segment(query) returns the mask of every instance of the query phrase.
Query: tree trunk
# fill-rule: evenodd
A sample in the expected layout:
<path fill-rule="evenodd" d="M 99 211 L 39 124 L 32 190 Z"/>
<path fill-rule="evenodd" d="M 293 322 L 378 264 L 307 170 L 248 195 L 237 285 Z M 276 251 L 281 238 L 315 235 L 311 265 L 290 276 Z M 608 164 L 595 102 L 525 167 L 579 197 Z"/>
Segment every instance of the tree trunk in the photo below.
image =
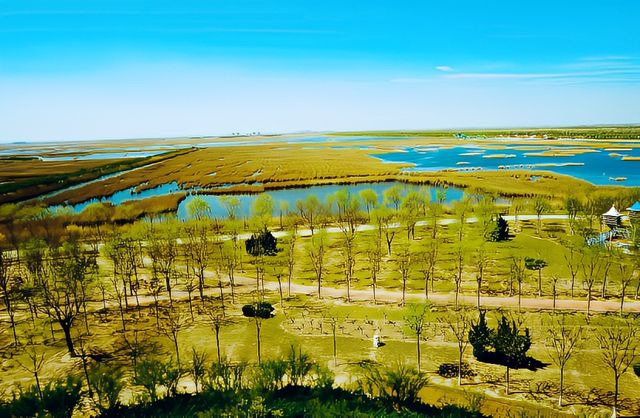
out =
<path fill-rule="evenodd" d="M 284 307 L 283 300 L 283 295 L 281 279 L 281 275 L 279 274 L 276 275 L 277 278 L 279 289 L 280 303 L 281 307 Z"/>
<path fill-rule="evenodd" d="M 615 377 L 615 381 L 614 400 L 614 416 L 617 416 L 618 407 L 618 403 L 619 383 L 619 377 L 617 376 L 613 376 Z"/>
<path fill-rule="evenodd" d="M 538 269 L 538 276 L 539 274 L 538 281 L 538 296 L 541 297 L 542 297 L 542 286 L 541 273 L 541 269 Z"/>
<path fill-rule="evenodd" d="M 372 277 L 372 281 L 373 299 L 375 305 L 377 303 L 376 296 L 376 282 L 377 280 L 375 272 Z"/>
<path fill-rule="evenodd" d="M 509 366 L 507 366 L 506 371 L 506 394 L 509 395 L 510 393 L 510 370 Z"/>
<path fill-rule="evenodd" d="M 219 337 L 220 326 L 217 323 L 215 326 L 215 336 L 216 340 L 217 354 L 218 362 L 220 365 L 221 361 L 220 340 Z"/>
<path fill-rule="evenodd" d="M 259 322 L 256 318 L 256 325 L 257 345 L 257 356 L 258 364 L 262 363 L 261 362 L 261 334 L 260 336 L 261 331 Z"/>
<path fill-rule="evenodd" d="M 203 295 L 204 289 L 204 268 L 201 266 L 200 265 L 198 278 L 199 280 L 199 291 L 201 300 L 204 304 L 204 293 Z"/>
<path fill-rule="evenodd" d="M 418 371 L 422 370 L 421 369 L 421 359 L 420 340 L 420 335 L 422 335 L 418 332 L 416 335 L 417 349 L 417 363 Z"/>
<path fill-rule="evenodd" d="M 459 354 L 458 371 L 458 386 L 461 386 L 462 370 L 462 357 L 463 355 L 462 350 L 459 350 Z"/>
<path fill-rule="evenodd" d="M 178 342 L 177 333 L 173 335 L 173 339 L 174 345 L 176 352 L 176 357 L 178 368 L 178 370 L 181 370 L 181 366 L 179 350 Z"/>
<path fill-rule="evenodd" d="M 336 330 L 336 323 L 332 324 L 333 344 L 333 350 L 334 364 L 334 368 L 337 364 L 337 349 Z"/>
<path fill-rule="evenodd" d="M 348 274 L 346 275 L 347 293 L 347 302 L 351 302 L 350 293 L 350 282 L 351 284 L 350 274 Z"/>
<path fill-rule="evenodd" d="M 406 277 L 403 277 L 402 294 L 402 304 L 403 308 L 405 306 L 406 298 Z"/>
<path fill-rule="evenodd" d="M 559 393 L 558 406 L 562 408 L 563 396 L 564 376 L 564 366 L 560 368 L 560 384 Z"/>
<path fill-rule="evenodd" d="M 428 270 L 424 277 L 425 296 L 426 301 L 429 301 L 429 293 L 428 289 L 429 285 L 429 279 Z"/>
<path fill-rule="evenodd" d="M 77 355 L 75 351 L 74 346 L 73 340 L 71 334 L 71 324 L 68 324 L 64 321 L 59 321 L 59 324 L 64 332 L 65 340 L 69 353 L 71 357 L 77 357 Z"/>

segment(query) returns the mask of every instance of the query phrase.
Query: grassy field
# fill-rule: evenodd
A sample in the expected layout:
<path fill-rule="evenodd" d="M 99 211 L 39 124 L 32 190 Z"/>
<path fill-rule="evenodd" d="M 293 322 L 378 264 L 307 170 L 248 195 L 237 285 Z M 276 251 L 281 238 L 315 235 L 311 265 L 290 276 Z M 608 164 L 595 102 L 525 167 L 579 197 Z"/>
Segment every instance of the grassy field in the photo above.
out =
<path fill-rule="evenodd" d="M 488 299 L 483 303 L 492 325 L 502 313 L 523 321 L 531 331 L 533 345 L 530 354 L 549 365 L 536 372 L 522 370 L 512 371 L 512 394 L 507 396 L 504 390 L 504 367 L 476 362 L 468 348 L 464 357 L 478 375 L 464 380 L 461 388 L 454 380 L 441 378 L 434 372 L 441 363 L 457 360 L 457 344 L 442 320 L 459 314 L 453 309 L 453 287 L 452 272 L 455 268 L 455 243 L 458 232 L 456 225 L 443 225 L 439 232 L 442 244 L 423 342 L 422 368 L 432 377 L 430 387 L 423 392 L 423 397 L 432 404 L 467 403 L 471 392 L 485 396 L 483 412 L 496 416 L 510 416 L 519 409 L 530 416 L 554 416 L 584 413 L 590 416 L 607 411 L 601 404 L 609 402 L 612 381 L 593 336 L 602 329 L 622 323 L 614 308 L 608 313 L 594 313 L 589 317 L 567 308 L 571 323 L 585 327 L 584 338 L 569 365 L 566 376 L 566 406 L 560 410 L 556 408 L 558 369 L 550 360 L 547 333 L 549 322 L 554 316 L 549 309 L 541 309 L 535 304 L 550 298 L 550 277 L 559 276 L 559 298 L 570 301 L 568 275 L 564 261 L 567 224 L 556 221 L 545 222 L 541 236 L 536 235 L 534 222 L 521 220 L 520 231 L 511 242 L 484 243 L 490 260 L 486 268 L 483 296 L 506 296 L 510 257 L 532 256 L 545 259 L 549 265 L 543 272 L 543 298 L 536 298 L 536 272 L 528 272 L 523 291 L 526 302 L 521 312 L 512 302 L 507 308 L 495 305 Z M 398 252 L 408 246 L 417 250 L 430 230 L 419 227 L 414 240 L 408 240 L 400 230 L 393 243 L 392 254 L 384 256 L 379 280 L 379 303 L 373 304 L 369 295 L 370 281 L 364 258 L 364 243 L 372 241 L 371 230 L 358 233 L 356 244 L 356 265 L 353 290 L 362 292 L 349 304 L 344 297 L 345 282 L 341 264 L 341 233 L 330 233 L 322 300 L 315 297 L 315 281 L 308 254 L 311 237 L 301 237 L 296 245 L 293 293 L 280 305 L 273 269 L 266 268 L 267 289 L 264 298 L 277 307 L 275 318 L 262 321 L 262 358 L 273 358 L 287 353 L 291 345 L 300 346 L 316 360 L 332 369 L 339 385 L 352 385 L 357 374 L 356 362 L 369 359 L 384 364 L 399 362 L 415 364 L 415 340 L 404 321 L 412 306 L 401 307 L 400 278 L 395 265 Z M 240 307 L 256 300 L 254 263 L 246 254 L 236 273 L 236 301 L 231 305 L 227 276 L 213 265 L 207 272 L 206 307 L 220 306 L 218 280 L 223 282 L 228 323 L 221 330 L 222 350 L 230 359 L 256 361 L 255 321 L 241 316 Z M 81 334 L 90 351 L 113 356 L 113 361 L 127 366 L 121 321 L 110 280 L 113 274 L 113 264 L 102 255 L 98 260 L 100 270 L 94 279 L 92 295 L 88 304 L 90 336 L 86 336 L 84 321 L 79 319 L 73 327 L 79 338 Z M 190 320 L 186 288 L 179 273 L 174 284 L 174 304 L 181 313 L 184 324 L 179 333 L 179 346 L 183 362 L 187 362 L 192 348 L 205 351 L 211 362 L 217 357 L 213 327 L 199 300 L 194 300 L 194 319 Z M 40 376 L 44 380 L 78 369 L 80 360 L 69 358 L 59 327 L 54 326 L 55 340 L 42 313 L 32 329 L 27 311 L 21 310 L 18 317 L 22 337 L 31 329 L 36 330 L 37 348 L 47 359 Z M 132 296 L 125 314 L 129 339 L 135 329 L 142 340 L 160 344 L 153 352 L 165 358 L 175 355 L 171 341 L 156 328 L 152 297 L 143 289 L 140 294 L 141 310 L 136 309 Z M 28 360 L 24 351 L 11 348 L 12 337 L 6 326 L 0 338 L 3 353 L 1 367 L 3 375 L 1 391 L 10 391 L 21 385 L 29 385 L 33 377 L 22 367 Z M 471 238 L 465 259 L 462 292 L 468 297 L 462 301 L 469 315 L 474 316 L 475 271 L 473 250 L 481 243 Z M 640 413 L 640 390 L 635 376 L 628 372 L 621 379 L 622 407 L 628 413 Z M 424 302 L 423 283 L 417 268 L 413 268 L 408 284 L 408 305 Z M 605 300 L 617 301 L 619 283 L 612 277 Z M 332 316 L 337 322 L 337 363 L 333 360 Z M 106 285 L 108 309 L 103 310 L 98 284 Z M 142 280 L 147 282 L 151 274 L 149 259 L 139 271 Z M 376 333 L 382 336 L 385 346 L 373 349 L 370 338 Z M 470 237 L 478 236 L 477 224 L 468 224 L 463 233 Z M 178 258 L 176 271 L 184 273 L 186 259 Z M 579 286 L 574 299 L 584 301 L 585 291 Z M 160 297 L 160 305 L 168 308 L 168 297 L 164 292 Z M 186 377 L 181 384 L 187 391 L 193 384 Z M 128 400 L 137 393 L 126 390 L 124 397 Z M 286 247 L 287 239 L 282 238 L 281 245 Z M 636 311 L 638 302 L 630 300 Z"/>

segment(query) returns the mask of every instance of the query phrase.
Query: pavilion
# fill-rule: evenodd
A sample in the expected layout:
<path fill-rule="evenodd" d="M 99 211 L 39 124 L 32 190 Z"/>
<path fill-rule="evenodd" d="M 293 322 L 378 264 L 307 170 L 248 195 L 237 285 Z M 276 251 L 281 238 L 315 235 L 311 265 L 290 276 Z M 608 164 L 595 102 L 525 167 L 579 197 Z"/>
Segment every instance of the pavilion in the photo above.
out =
<path fill-rule="evenodd" d="M 626 209 L 629 211 L 629 219 L 632 224 L 636 224 L 636 223 L 640 224 L 640 201 L 637 201 L 630 207 Z"/>
<path fill-rule="evenodd" d="M 602 215 L 602 223 L 608 226 L 612 229 L 614 229 L 621 225 L 622 216 L 616 209 L 613 205 L 607 212 Z"/>

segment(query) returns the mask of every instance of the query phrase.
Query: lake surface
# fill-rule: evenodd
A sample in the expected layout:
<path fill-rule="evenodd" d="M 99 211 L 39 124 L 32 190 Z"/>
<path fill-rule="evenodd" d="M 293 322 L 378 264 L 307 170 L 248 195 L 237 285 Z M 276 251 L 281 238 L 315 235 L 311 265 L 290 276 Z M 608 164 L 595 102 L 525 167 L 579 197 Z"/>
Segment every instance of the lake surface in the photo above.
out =
<path fill-rule="evenodd" d="M 436 171 L 448 169 L 466 170 L 478 168 L 485 170 L 512 169 L 525 169 L 549 171 L 582 179 L 597 185 L 616 185 L 640 186 L 640 161 L 622 161 L 623 156 L 640 157 L 640 149 L 613 145 L 606 149 L 564 146 L 505 145 L 504 149 L 485 149 L 475 145 L 446 148 L 432 147 L 408 147 L 399 151 L 375 155 L 375 157 L 387 162 L 399 162 L 416 164 L 406 171 Z M 576 149 L 575 155 L 546 156 L 535 155 L 544 152 L 552 153 L 554 152 L 569 153 Z M 627 181 L 617 181 L 612 178 L 627 177 Z M 590 151 L 581 153 L 583 149 Z"/>
<path fill-rule="evenodd" d="M 297 200 L 304 200 L 311 194 L 316 195 L 321 202 L 326 202 L 331 195 L 342 189 L 347 189 L 350 194 L 356 194 L 365 189 L 373 189 L 378 195 L 378 202 L 382 204 L 384 191 L 396 185 L 401 186 L 404 194 L 414 190 L 429 191 L 432 200 L 436 199 L 436 188 L 428 186 L 409 184 L 398 182 L 366 183 L 347 185 L 324 185 L 276 190 L 264 192 L 272 197 L 274 201 L 274 216 L 278 215 L 281 202 L 285 202 L 289 209 L 294 210 Z M 197 196 L 208 202 L 211 208 L 212 216 L 217 217 L 226 217 L 227 213 L 221 202 L 221 195 L 212 195 L 196 194 L 198 189 L 182 189 L 177 183 L 173 182 L 158 187 L 136 192 L 135 188 L 131 188 L 117 192 L 111 196 L 100 199 L 92 199 L 69 207 L 75 212 L 81 212 L 87 205 L 97 202 L 110 202 L 115 205 L 131 200 L 137 200 L 157 196 L 161 196 L 179 192 L 186 192 L 190 193 L 180 204 L 176 213 L 180 219 L 187 219 L 187 204 Z M 235 194 L 233 195 L 239 202 L 238 216 L 243 217 L 250 216 L 253 203 L 259 194 Z M 446 204 L 460 199 L 463 194 L 463 190 L 452 188 L 446 188 Z"/>
<path fill-rule="evenodd" d="M 285 202 L 289 210 L 294 210 L 298 200 L 303 200 L 312 194 L 316 195 L 321 202 L 327 202 L 330 196 L 343 189 L 347 189 L 351 195 L 357 195 L 361 190 L 372 189 L 378 194 L 378 202 L 382 204 L 384 191 L 396 185 L 401 185 L 404 194 L 414 190 L 420 190 L 429 191 L 432 200 L 436 199 L 436 188 L 428 186 L 415 185 L 398 182 L 385 182 L 383 183 L 365 183 L 350 185 L 324 185 L 277 190 L 264 192 L 272 197 L 274 204 L 274 216 L 278 214 L 281 202 Z M 209 203 L 214 217 L 226 217 L 227 213 L 220 201 L 220 196 L 210 195 L 197 195 Z M 250 216 L 252 205 L 258 194 L 234 195 L 240 202 L 239 217 L 245 217 Z M 187 205 L 196 196 L 190 194 L 178 207 L 178 218 L 187 219 Z M 446 202 L 450 203 L 462 197 L 463 191 L 459 189 L 446 188 Z"/>

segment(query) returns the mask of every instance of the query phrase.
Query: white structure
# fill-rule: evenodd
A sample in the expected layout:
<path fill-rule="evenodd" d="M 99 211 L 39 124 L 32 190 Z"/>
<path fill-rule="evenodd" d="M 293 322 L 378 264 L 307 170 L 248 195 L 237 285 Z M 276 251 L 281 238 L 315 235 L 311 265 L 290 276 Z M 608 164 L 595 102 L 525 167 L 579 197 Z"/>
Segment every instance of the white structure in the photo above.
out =
<path fill-rule="evenodd" d="M 611 228 L 615 228 L 620 225 L 622 216 L 616 209 L 613 205 L 607 212 L 602 215 L 602 223 L 610 227 Z"/>
<path fill-rule="evenodd" d="M 373 337 L 373 346 L 374 348 L 378 348 L 380 345 L 380 336 L 377 334 L 376 333 Z"/>

